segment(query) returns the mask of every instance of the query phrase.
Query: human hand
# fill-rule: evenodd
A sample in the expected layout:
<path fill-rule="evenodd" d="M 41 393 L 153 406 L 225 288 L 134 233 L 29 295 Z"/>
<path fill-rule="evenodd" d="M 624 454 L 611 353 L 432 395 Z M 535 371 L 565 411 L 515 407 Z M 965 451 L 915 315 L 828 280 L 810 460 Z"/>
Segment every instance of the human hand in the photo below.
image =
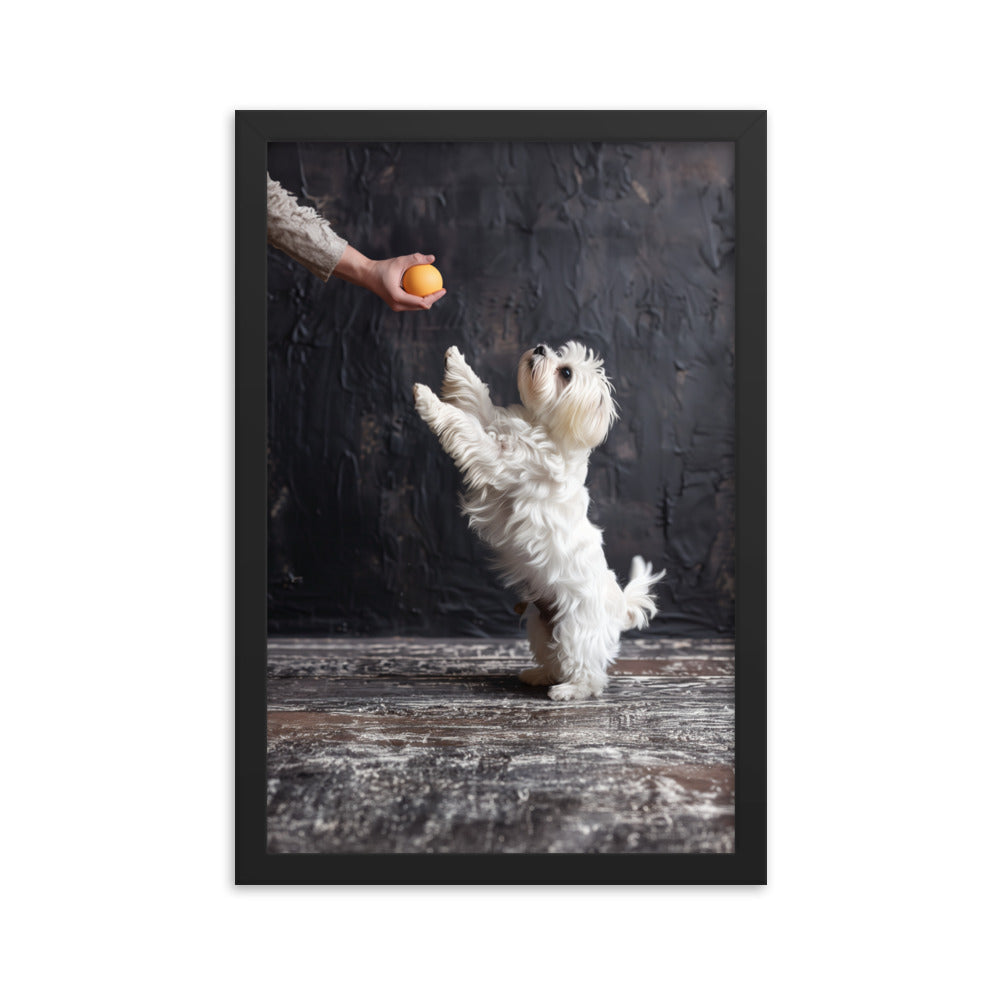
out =
<path fill-rule="evenodd" d="M 372 262 L 371 284 L 367 287 L 385 301 L 393 311 L 412 311 L 431 308 L 447 291 L 443 288 L 425 297 L 416 296 L 406 292 L 402 287 L 402 279 L 405 271 L 418 264 L 433 264 L 435 256 L 416 253 L 411 255 Z"/>
<path fill-rule="evenodd" d="M 417 264 L 432 264 L 436 258 L 432 255 L 416 254 L 382 260 L 370 260 L 349 245 L 333 273 L 337 276 L 368 289 L 384 301 L 394 312 L 428 310 L 447 292 L 444 288 L 425 297 L 414 296 L 404 291 L 401 284 L 403 273 L 409 268 Z"/>

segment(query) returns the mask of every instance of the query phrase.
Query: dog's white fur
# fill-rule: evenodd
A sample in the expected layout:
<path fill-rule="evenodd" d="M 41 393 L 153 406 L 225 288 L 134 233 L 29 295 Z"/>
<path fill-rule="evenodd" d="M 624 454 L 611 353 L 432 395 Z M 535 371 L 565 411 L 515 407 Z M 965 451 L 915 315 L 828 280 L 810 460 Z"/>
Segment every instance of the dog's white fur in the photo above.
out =
<path fill-rule="evenodd" d="M 466 490 L 461 504 L 472 528 L 493 550 L 505 584 L 516 589 L 527 604 L 527 633 L 537 666 L 519 673 L 528 684 L 548 685 L 551 699 L 566 700 L 601 694 L 607 685 L 607 670 L 617 657 L 622 630 L 645 627 L 657 609 L 649 588 L 662 577 L 639 555 L 633 559 L 628 583 L 622 590 L 605 560 L 601 532 L 588 519 L 589 497 L 585 482 L 590 452 L 605 439 L 617 413 L 602 361 L 579 343 L 569 342 L 556 352 L 543 344 L 522 354 L 517 371 L 522 406 L 494 407 L 486 387 L 453 346 L 446 353 L 441 399 L 422 383 L 413 386 L 416 408 L 463 474 Z"/>

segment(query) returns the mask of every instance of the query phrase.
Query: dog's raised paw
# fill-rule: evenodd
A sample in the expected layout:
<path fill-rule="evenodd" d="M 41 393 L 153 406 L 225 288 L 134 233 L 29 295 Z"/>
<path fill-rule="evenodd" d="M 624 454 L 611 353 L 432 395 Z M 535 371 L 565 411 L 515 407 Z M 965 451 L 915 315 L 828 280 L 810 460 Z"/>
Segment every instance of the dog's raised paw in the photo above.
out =
<path fill-rule="evenodd" d="M 453 345 L 445 353 L 445 381 L 467 381 L 475 376 L 458 347 Z"/>
<path fill-rule="evenodd" d="M 427 386 L 417 382 L 413 387 L 413 395 L 416 408 L 419 414 L 425 418 L 434 412 L 435 405 L 438 401 L 432 390 Z"/>

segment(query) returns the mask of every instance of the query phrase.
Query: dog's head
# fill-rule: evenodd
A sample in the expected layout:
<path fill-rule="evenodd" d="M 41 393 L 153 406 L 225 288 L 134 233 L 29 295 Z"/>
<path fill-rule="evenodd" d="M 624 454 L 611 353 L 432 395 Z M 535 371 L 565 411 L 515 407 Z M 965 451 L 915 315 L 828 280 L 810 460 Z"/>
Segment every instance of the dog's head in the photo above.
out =
<path fill-rule="evenodd" d="M 557 351 L 541 344 L 525 352 L 521 357 L 518 369 L 518 386 L 522 403 L 534 419 L 546 426 L 554 440 L 572 448 L 592 449 L 604 441 L 618 413 L 612 395 L 612 387 L 604 372 L 603 363 L 591 350 L 576 342 L 569 342 Z"/>

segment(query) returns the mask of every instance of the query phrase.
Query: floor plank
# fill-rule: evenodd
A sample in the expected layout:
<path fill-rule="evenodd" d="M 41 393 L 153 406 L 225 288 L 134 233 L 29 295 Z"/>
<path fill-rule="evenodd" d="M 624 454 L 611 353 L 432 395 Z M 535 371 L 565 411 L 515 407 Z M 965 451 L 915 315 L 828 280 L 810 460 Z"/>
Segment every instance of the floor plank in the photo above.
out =
<path fill-rule="evenodd" d="M 584 702 L 556 703 L 517 680 L 517 671 L 531 663 L 526 641 L 495 640 L 275 639 L 268 644 L 268 851 L 277 853 L 732 852 L 734 827 L 734 654 L 731 640 L 626 640 L 605 696 Z"/>

